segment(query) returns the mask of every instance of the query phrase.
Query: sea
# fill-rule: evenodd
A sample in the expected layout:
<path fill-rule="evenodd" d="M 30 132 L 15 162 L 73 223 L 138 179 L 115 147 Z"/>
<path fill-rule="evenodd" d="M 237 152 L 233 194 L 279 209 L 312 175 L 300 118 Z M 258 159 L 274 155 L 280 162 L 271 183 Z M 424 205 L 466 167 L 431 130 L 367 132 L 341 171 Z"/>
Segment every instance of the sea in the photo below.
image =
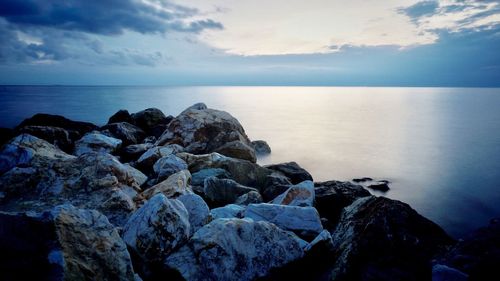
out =
<path fill-rule="evenodd" d="M 440 225 L 451 235 L 458 238 L 480 226 L 486 225 L 491 218 L 500 217 L 500 88 L 313 87 L 160 87 L 130 86 L 0 86 L 0 127 L 13 127 L 23 120 L 37 113 L 59 114 L 71 119 L 91 122 L 103 126 L 112 114 L 123 108 L 132 113 L 151 107 L 159 108 L 167 115 L 175 116 L 193 103 L 204 102 L 208 107 L 227 111 L 239 120 L 251 140 L 266 140 L 272 148 L 271 155 L 257 159 L 261 165 L 294 161 L 311 173 L 315 181 L 339 180 L 346 181 L 361 177 L 390 180 L 390 190 L 385 193 L 371 191 L 374 195 L 387 197 L 405 202 L 422 214 Z"/>

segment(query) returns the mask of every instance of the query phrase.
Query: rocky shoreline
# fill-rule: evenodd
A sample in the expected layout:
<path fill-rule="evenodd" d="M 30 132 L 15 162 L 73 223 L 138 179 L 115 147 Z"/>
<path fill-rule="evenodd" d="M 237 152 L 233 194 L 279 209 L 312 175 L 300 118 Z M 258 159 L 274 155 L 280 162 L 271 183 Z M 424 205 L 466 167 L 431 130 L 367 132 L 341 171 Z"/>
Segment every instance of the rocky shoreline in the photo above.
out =
<path fill-rule="evenodd" d="M 251 141 L 238 120 L 226 112 L 208 108 L 201 102 L 188 108 L 176 117 L 166 115 L 158 109 L 150 108 L 133 114 L 121 109 L 102 127 L 49 114 L 37 114 L 25 120 L 14 129 L 1 129 L 0 176 L 0 280 L 359 280 L 485 280 L 500 264 L 500 224 L 497 220 L 457 242 L 437 225 L 419 214 L 407 204 L 380 196 L 374 196 L 360 183 L 373 181 L 367 177 L 348 182 L 334 181 L 314 182 L 312 176 L 295 162 L 261 166 L 256 163 L 257 155 L 271 153 L 271 149 L 265 141 Z M 383 191 L 388 189 L 387 181 L 379 181 L 366 187 Z"/>

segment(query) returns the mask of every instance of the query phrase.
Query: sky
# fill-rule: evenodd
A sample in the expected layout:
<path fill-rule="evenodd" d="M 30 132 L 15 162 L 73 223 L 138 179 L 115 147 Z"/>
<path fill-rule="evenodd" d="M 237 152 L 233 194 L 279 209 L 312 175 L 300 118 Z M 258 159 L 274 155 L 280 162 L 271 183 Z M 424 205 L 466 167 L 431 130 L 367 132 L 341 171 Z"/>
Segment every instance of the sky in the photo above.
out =
<path fill-rule="evenodd" d="M 279 85 L 386 86 L 444 86 L 467 87 L 500 87 L 500 1 L 476 0 L 457 1 L 369 0 L 174 0 L 0 0 L 0 84 L 124 85 Z"/>

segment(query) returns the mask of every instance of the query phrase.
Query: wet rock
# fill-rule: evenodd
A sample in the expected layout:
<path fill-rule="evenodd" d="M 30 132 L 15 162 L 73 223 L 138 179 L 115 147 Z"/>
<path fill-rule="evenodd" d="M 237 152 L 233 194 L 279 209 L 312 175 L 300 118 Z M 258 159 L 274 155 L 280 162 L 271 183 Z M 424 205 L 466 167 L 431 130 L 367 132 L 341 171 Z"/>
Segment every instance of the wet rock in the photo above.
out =
<path fill-rule="evenodd" d="M 250 218 L 256 221 L 267 221 L 275 224 L 279 227 L 285 230 L 293 231 L 301 237 L 308 239 L 314 239 L 323 229 L 318 212 L 312 207 L 299 207 L 295 206 L 281 205 L 263 203 L 261 204 L 250 204 L 246 209 L 244 216 L 246 218 Z"/>
<path fill-rule="evenodd" d="M 121 147 L 122 141 L 118 139 L 106 136 L 98 132 L 93 132 L 85 135 L 79 140 L 75 142 L 75 146 L 74 153 L 77 157 L 85 153 L 93 152 L 108 153 L 113 153 L 117 151 Z"/>
<path fill-rule="evenodd" d="M 184 111 L 178 116 L 170 122 L 167 129 L 159 139 L 156 145 L 161 145 L 174 143 L 179 144 L 186 148 L 186 152 L 197 154 L 209 153 L 216 151 L 223 152 L 226 156 L 248 160 L 254 162 L 256 161 L 255 152 L 241 124 L 232 116 L 226 112 L 197 106 L 193 106 Z"/>
<path fill-rule="evenodd" d="M 349 182 L 333 181 L 327 181 L 325 182 L 319 182 L 315 183 L 315 206 L 322 217 L 328 219 L 328 223 L 324 226 L 331 230 L 334 227 L 340 218 L 343 208 L 349 206 L 356 200 L 360 198 L 370 196 L 370 193 L 360 185 L 353 184 Z"/>
<path fill-rule="evenodd" d="M 0 212 L 0 266 L 3 280 L 123 280 L 134 281 L 134 274 L 130 257 L 125 244 L 120 237 L 114 226 L 110 224 L 105 216 L 96 211 L 78 209 L 70 205 L 62 205 L 41 214 L 29 213 L 8 213 Z"/>
<path fill-rule="evenodd" d="M 281 267 L 302 257 L 303 253 L 300 244 L 294 235 L 280 229 L 271 223 L 254 221 L 242 219 L 217 219 L 206 225 L 196 232 L 187 244 L 171 255 L 165 261 L 165 266 L 177 272 L 186 280 L 253 280 L 259 277 L 266 276 L 272 269 Z"/>
<path fill-rule="evenodd" d="M 420 215 L 407 204 L 382 197 L 375 197 L 371 196 L 359 199 L 349 206 L 345 208 L 337 227 L 333 234 L 335 253 L 337 258 L 332 273 L 332 279 L 337 280 L 429 280 L 432 274 L 430 261 L 433 256 L 453 243 L 452 239 L 438 226 Z"/>
<path fill-rule="evenodd" d="M 232 204 L 225 205 L 227 206 L 212 209 L 211 212 L 211 216 L 213 219 L 224 218 L 243 218 L 244 214 L 246 208 L 244 206 L 233 204 Z"/>
<path fill-rule="evenodd" d="M 228 204 L 234 203 L 238 198 L 238 197 L 251 191 L 258 192 L 255 188 L 244 186 L 230 179 L 220 179 L 213 177 L 205 179 L 204 185 L 204 195 L 210 202 L 217 206 L 222 206 Z"/>
<path fill-rule="evenodd" d="M 30 126 L 43 126 L 58 127 L 64 129 L 68 132 L 70 137 L 73 141 L 77 140 L 87 133 L 98 129 L 98 127 L 92 123 L 75 121 L 68 119 L 62 116 L 39 113 L 21 122 L 16 128 L 19 129 L 23 127 Z"/>
<path fill-rule="evenodd" d="M 29 134 L 44 140 L 58 147 L 62 150 L 68 153 L 71 153 L 73 148 L 73 141 L 70 139 L 69 134 L 66 130 L 58 127 L 44 126 L 24 126 L 26 127 L 19 128 L 17 132 L 22 133 Z"/>
<path fill-rule="evenodd" d="M 314 185 L 312 181 L 305 181 L 295 185 L 293 185 L 283 193 L 275 198 L 271 203 L 280 205 L 301 206 L 299 207 L 313 206 L 314 201 L 315 197 L 315 190 Z"/>
<path fill-rule="evenodd" d="M 141 129 L 131 124 L 124 122 L 120 122 L 118 123 L 114 123 L 108 124 L 102 127 L 101 128 L 102 133 L 108 136 L 121 140 L 123 145 L 126 146 L 133 144 L 137 144 L 141 142 L 146 136 L 145 132 Z"/>
<path fill-rule="evenodd" d="M 383 192 L 387 192 L 390 189 L 388 185 L 388 181 L 379 181 L 375 183 L 367 185 L 367 189 L 368 188 L 379 191 Z"/>
<path fill-rule="evenodd" d="M 156 126 L 167 123 L 168 120 L 162 111 L 156 108 L 149 108 L 138 112 L 131 115 L 132 123 L 148 133 Z"/>
<path fill-rule="evenodd" d="M 269 145 L 263 140 L 256 140 L 251 142 L 257 155 L 266 155 L 271 153 L 271 149 Z"/>
<path fill-rule="evenodd" d="M 209 169 L 204 169 L 200 170 L 197 172 L 192 174 L 192 185 L 201 186 L 205 185 L 204 184 L 205 179 L 211 177 L 215 177 L 221 179 L 226 178 L 230 178 L 230 174 L 225 170 L 220 168 L 207 168 Z"/>
<path fill-rule="evenodd" d="M 286 162 L 288 163 L 283 163 L 264 166 L 264 167 L 281 173 L 287 177 L 291 182 L 293 184 L 297 184 L 304 181 L 308 180 L 313 181 L 312 177 L 306 170 L 301 167 L 295 162 Z"/>
<path fill-rule="evenodd" d="M 131 123 L 133 122 L 130 113 L 127 111 L 129 110 L 122 109 L 118 111 L 110 117 L 107 124 L 117 123 L 124 122 Z"/>
<path fill-rule="evenodd" d="M 199 229 L 210 221 L 210 211 L 208 206 L 203 199 L 199 195 L 193 194 L 185 194 L 176 198 L 183 203 L 189 214 L 189 219 L 191 231 L 191 235 L 195 233 Z"/>
<path fill-rule="evenodd" d="M 154 172 L 157 176 L 157 181 L 161 181 L 169 177 L 169 176 L 182 170 L 187 170 L 188 167 L 185 161 L 181 159 L 173 154 L 167 155 L 169 156 L 164 156 L 156 161 L 153 167 Z"/>
<path fill-rule="evenodd" d="M 254 204 L 263 202 L 262 196 L 256 191 L 251 191 L 247 193 L 240 196 L 235 200 L 235 204 L 242 205 Z"/>
<path fill-rule="evenodd" d="M 188 170 L 182 170 L 172 175 L 165 180 L 149 188 L 142 193 L 142 196 L 146 199 L 148 199 L 159 193 L 161 193 L 170 198 L 176 197 L 180 195 L 186 194 L 193 193 L 189 185 L 190 180 L 192 176 Z"/>

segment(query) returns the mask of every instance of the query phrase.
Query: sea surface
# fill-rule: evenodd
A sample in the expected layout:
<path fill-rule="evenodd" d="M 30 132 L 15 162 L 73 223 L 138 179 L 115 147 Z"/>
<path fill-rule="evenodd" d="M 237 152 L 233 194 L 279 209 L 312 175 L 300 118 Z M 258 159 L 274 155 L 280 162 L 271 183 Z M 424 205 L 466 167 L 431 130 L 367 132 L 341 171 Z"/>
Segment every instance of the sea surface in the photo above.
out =
<path fill-rule="evenodd" d="M 258 160 L 262 164 L 296 161 L 313 175 L 315 181 L 338 180 L 350 180 L 357 177 L 368 177 L 391 180 L 389 193 L 375 193 L 406 202 L 423 215 L 438 223 L 453 236 L 459 237 L 477 227 L 487 224 L 490 218 L 500 217 L 500 89 L 480 88 L 418 88 L 376 87 L 132 87 L 0 86 L 0 127 L 13 127 L 25 118 L 40 112 L 63 115 L 71 119 L 87 121 L 102 125 L 120 108 L 134 112 L 150 107 L 157 107 L 167 114 L 175 116 L 187 107 L 197 102 L 205 102 L 209 107 L 228 111 L 240 121 L 250 138 L 267 140 L 272 149 L 272 155 Z"/>

